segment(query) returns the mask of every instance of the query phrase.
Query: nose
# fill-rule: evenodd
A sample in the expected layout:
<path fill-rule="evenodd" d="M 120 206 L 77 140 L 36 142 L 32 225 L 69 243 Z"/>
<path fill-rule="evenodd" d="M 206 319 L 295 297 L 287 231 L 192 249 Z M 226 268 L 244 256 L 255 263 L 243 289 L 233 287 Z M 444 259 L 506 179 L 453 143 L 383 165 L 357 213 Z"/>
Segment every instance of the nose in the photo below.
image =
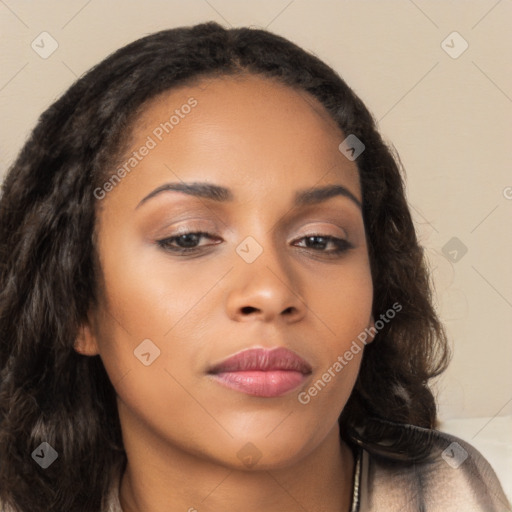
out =
<path fill-rule="evenodd" d="M 270 244 L 266 244 L 262 253 L 254 262 L 248 263 L 241 259 L 237 263 L 238 270 L 232 274 L 232 280 L 233 284 L 227 300 L 227 311 L 230 318 L 236 321 L 260 321 L 265 322 L 280 321 L 293 324 L 303 318 L 307 311 L 307 307 L 300 290 L 300 278 L 293 270 L 289 260 Z"/>

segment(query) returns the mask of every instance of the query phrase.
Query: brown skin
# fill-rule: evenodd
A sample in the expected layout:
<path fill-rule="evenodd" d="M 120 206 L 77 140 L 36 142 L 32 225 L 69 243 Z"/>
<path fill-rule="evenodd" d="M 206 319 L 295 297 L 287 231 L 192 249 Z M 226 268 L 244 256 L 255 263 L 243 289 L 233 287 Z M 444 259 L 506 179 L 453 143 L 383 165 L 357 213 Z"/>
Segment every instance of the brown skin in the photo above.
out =
<path fill-rule="evenodd" d="M 225 511 L 349 511 L 354 464 L 352 452 L 339 436 L 338 418 L 354 386 L 361 360 L 362 351 L 306 406 L 297 401 L 298 392 L 306 390 L 348 349 L 358 334 L 373 323 L 371 312 L 373 289 L 362 212 L 355 202 L 339 195 L 313 206 L 291 207 L 295 191 L 315 186 L 342 185 L 362 201 L 357 166 L 337 150 L 344 136 L 315 98 L 269 80 L 251 76 L 210 80 L 206 86 L 187 86 L 167 92 L 151 102 L 137 121 L 131 152 L 140 148 L 154 129 L 192 96 L 199 104 L 173 128 L 153 150 L 101 201 L 97 224 L 98 248 L 103 277 L 101 298 L 75 345 L 79 352 L 89 355 L 99 354 L 118 395 L 118 406 L 128 464 L 119 489 L 124 512 Z M 207 373 L 209 367 L 246 348 L 285 346 L 309 361 L 314 371 L 302 387 L 278 398 L 254 397 L 219 385 Z M 179 182 L 205 181 L 230 188 L 235 200 L 223 203 L 174 191 L 160 193 L 139 205 L 140 201 L 161 184 Z M 181 256 L 158 246 L 155 241 L 178 235 L 178 228 L 188 231 L 209 231 L 216 236 L 197 239 L 201 251 L 192 256 Z M 150 366 L 144 366 L 134 355 L 134 349 L 147 337 L 162 351 Z M 254 262 L 248 264 L 235 250 L 248 235 L 254 238 L 264 250 Z M 336 256 L 327 256 L 337 247 L 330 241 L 303 238 L 320 234 L 348 240 L 354 247 Z M 250 441 L 261 458 L 250 468 L 236 454 Z"/>

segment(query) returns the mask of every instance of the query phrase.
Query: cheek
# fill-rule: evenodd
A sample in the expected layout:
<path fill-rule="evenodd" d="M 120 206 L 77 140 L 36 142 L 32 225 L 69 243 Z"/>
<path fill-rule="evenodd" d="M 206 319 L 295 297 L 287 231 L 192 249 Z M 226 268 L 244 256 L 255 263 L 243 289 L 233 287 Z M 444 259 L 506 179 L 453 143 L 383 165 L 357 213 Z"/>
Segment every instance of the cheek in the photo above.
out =
<path fill-rule="evenodd" d="M 330 363 L 319 370 L 306 388 L 298 393 L 297 398 L 298 403 L 306 410 L 316 411 L 321 410 L 322 414 L 325 418 L 327 423 L 332 423 L 339 417 L 350 395 L 356 381 L 362 358 L 363 351 L 362 350 L 357 354 L 351 353 L 348 360 L 345 353 L 341 354 Z"/>
<path fill-rule="evenodd" d="M 356 259 L 341 272 L 323 276 L 319 274 L 309 288 L 313 291 L 309 296 L 311 307 L 317 319 L 316 338 L 317 342 L 313 347 L 318 364 L 310 383 L 297 396 L 297 400 L 307 412 L 320 411 L 327 423 L 336 421 L 351 393 L 358 375 L 366 342 L 369 338 L 369 330 L 373 299 L 373 284 L 368 259 L 362 258 Z"/>
<path fill-rule="evenodd" d="M 185 281 L 183 275 L 168 276 L 170 280 L 158 278 L 153 274 L 137 271 L 130 272 L 129 266 L 121 263 L 106 274 L 105 284 L 108 290 L 103 316 L 104 320 L 98 330 L 98 336 L 101 356 L 108 374 L 121 400 L 142 414 L 147 414 L 149 419 L 160 414 L 173 415 L 183 410 L 185 402 L 190 409 L 190 396 L 184 396 L 183 387 L 190 389 L 198 367 L 195 355 L 200 348 L 201 342 L 198 325 L 201 308 L 194 306 L 200 297 L 206 293 L 211 284 L 204 282 L 194 282 L 190 278 Z"/>
<path fill-rule="evenodd" d="M 117 394 L 119 414 L 125 431 L 135 432 L 150 428 L 156 435 L 193 450 L 196 436 L 207 438 L 218 426 L 200 404 L 207 403 L 203 396 L 197 402 L 194 398 L 197 384 L 196 373 L 197 362 L 195 355 L 199 342 L 192 313 L 186 314 L 190 307 L 185 301 L 170 300 L 168 295 L 161 300 L 156 300 L 155 288 L 151 295 L 147 292 L 140 294 L 135 293 L 138 287 L 148 285 L 147 281 L 131 278 L 118 281 L 111 273 L 110 285 L 116 292 L 109 295 L 110 302 L 98 335 L 101 357 L 110 380 Z"/>
<path fill-rule="evenodd" d="M 165 348 L 178 331 L 187 336 L 197 323 L 197 303 L 216 282 L 215 275 L 209 276 L 190 271 L 184 272 L 183 265 L 167 261 L 157 250 L 146 242 L 134 242 L 118 234 L 104 248 L 104 255 L 101 263 L 104 271 L 106 306 L 114 319 L 119 332 L 109 339 L 114 340 L 122 339 L 118 349 L 130 350 L 131 354 L 143 340 L 150 339 L 166 357 Z M 180 345 L 172 349 L 180 352 Z"/>
<path fill-rule="evenodd" d="M 310 282 L 309 287 L 308 304 L 313 314 L 317 317 L 318 333 L 323 341 L 324 354 L 332 359 L 333 357 L 343 353 L 360 334 L 369 326 L 371 317 L 373 300 L 373 286 L 370 268 L 366 258 L 354 258 L 353 264 L 346 266 L 338 272 L 331 272 L 327 275 L 317 274 Z"/>

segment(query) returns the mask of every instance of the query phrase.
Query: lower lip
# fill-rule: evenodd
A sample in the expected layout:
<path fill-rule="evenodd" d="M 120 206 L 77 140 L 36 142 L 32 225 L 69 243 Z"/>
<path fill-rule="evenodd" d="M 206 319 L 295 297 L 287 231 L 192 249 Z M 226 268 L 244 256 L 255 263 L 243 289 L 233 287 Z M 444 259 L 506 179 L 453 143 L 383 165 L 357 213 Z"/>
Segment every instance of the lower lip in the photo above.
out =
<path fill-rule="evenodd" d="M 244 393 L 250 395 L 262 397 L 277 397 L 283 395 L 299 386 L 306 380 L 308 376 L 296 371 L 275 370 L 271 371 L 248 371 L 226 372 L 214 374 L 214 376 L 219 383 L 227 387 Z"/>

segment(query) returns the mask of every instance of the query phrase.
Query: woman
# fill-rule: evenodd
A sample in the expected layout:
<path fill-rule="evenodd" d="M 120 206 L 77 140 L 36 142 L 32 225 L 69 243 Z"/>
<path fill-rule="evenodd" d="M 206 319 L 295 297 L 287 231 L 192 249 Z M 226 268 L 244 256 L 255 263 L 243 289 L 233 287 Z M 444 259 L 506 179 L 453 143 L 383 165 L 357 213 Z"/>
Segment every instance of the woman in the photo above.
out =
<path fill-rule="evenodd" d="M 0 498 L 5 510 L 24 511 L 286 511 L 511 510 L 494 472 L 478 452 L 463 441 L 435 430 L 437 409 L 427 382 L 446 368 L 448 356 L 445 334 L 432 306 L 427 271 L 408 210 L 397 160 L 384 144 L 366 107 L 331 68 L 285 39 L 265 31 L 245 28 L 226 30 L 214 22 L 155 33 L 118 50 L 79 80 L 43 115 L 4 182 L 0 210 L 0 316 L 1 350 Z"/>

